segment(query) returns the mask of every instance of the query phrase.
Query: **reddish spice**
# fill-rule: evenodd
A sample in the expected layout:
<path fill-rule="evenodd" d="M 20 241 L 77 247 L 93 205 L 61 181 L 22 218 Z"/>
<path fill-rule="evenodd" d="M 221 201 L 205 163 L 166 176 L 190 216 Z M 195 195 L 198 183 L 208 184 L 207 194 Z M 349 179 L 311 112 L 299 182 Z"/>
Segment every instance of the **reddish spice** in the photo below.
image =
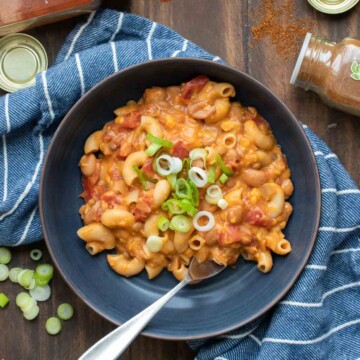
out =
<path fill-rule="evenodd" d="M 295 13 L 295 4 L 294 0 L 285 0 L 280 3 L 276 0 L 262 0 L 253 17 L 257 22 L 251 29 L 254 41 L 258 41 L 268 37 L 282 59 L 295 58 L 298 52 L 299 47 L 305 35 L 311 28 L 312 24 L 304 18 L 296 19 L 294 15 Z"/>

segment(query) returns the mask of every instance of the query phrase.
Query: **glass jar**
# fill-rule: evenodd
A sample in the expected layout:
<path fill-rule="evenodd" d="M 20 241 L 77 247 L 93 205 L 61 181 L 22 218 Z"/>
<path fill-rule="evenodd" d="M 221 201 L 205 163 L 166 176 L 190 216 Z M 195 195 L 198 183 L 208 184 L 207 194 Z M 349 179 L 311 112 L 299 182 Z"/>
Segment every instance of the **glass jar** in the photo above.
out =
<path fill-rule="evenodd" d="M 0 0 L 0 36 L 4 36 L 13 33 L 22 31 L 29 28 L 42 25 L 89 12 L 96 8 L 100 4 L 100 0 L 16 0 L 6 1 Z"/>
<path fill-rule="evenodd" d="M 356 116 L 360 116 L 360 41 L 352 38 L 346 38 L 339 43 L 333 42 L 321 37 L 316 36 L 308 33 L 305 38 L 303 45 L 298 58 L 290 81 L 291 84 L 318 93 L 323 101 L 330 106 Z"/>

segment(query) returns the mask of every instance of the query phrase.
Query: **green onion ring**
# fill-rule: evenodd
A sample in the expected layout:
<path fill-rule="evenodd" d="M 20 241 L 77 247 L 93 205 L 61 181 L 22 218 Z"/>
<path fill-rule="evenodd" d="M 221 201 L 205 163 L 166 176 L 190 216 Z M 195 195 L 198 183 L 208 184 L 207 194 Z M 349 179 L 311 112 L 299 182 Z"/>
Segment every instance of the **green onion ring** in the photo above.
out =
<path fill-rule="evenodd" d="M 43 255 L 41 250 L 37 249 L 33 249 L 32 251 L 31 249 L 30 255 L 31 259 L 35 261 L 39 261 L 42 257 L 42 255 Z"/>
<path fill-rule="evenodd" d="M 64 303 L 58 306 L 57 313 L 58 317 L 62 320 L 67 320 L 71 319 L 74 313 L 74 309 L 72 305 L 67 303 Z"/>
<path fill-rule="evenodd" d="M 170 223 L 173 230 L 176 231 L 183 233 L 184 233 L 188 232 L 191 228 L 191 222 L 186 216 L 182 215 L 176 215 L 171 219 Z"/>

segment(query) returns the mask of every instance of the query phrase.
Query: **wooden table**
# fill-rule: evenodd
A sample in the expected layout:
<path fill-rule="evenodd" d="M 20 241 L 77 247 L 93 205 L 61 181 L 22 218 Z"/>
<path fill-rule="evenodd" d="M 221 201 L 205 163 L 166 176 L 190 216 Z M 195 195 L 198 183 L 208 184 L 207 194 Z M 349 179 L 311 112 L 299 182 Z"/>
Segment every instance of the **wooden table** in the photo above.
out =
<path fill-rule="evenodd" d="M 267 40 L 254 43 L 251 37 L 251 27 L 256 21 L 251 14 L 261 2 L 260 0 L 175 0 L 164 4 L 158 0 L 105 0 L 104 5 L 117 9 L 145 16 L 155 21 L 171 27 L 189 39 L 229 62 L 233 66 L 248 73 L 263 83 L 272 90 L 284 101 L 297 117 L 322 137 L 337 154 L 357 183 L 360 179 L 359 155 L 360 119 L 332 110 L 321 103 L 316 94 L 293 88 L 288 82 L 294 65 L 294 58 L 283 60 Z M 0 360 L 74 360 L 96 341 L 112 330 L 114 326 L 99 316 L 74 295 L 57 272 L 52 285 L 53 295 L 49 301 L 40 304 L 40 316 L 32 322 L 25 321 L 13 300 L 8 308 L 0 311 Z M 347 36 L 360 37 L 360 5 L 349 13 L 333 17 L 318 13 L 309 6 L 306 1 L 296 1 L 298 7 L 295 17 L 304 17 L 313 23 L 312 31 L 338 41 Z M 172 342 L 139 337 L 121 358 L 125 360 L 180 360 L 192 359 L 195 355 L 187 346 L 185 342 Z M 28 31 L 44 43 L 51 64 L 66 36 L 76 23 L 76 18 Z M 63 331 L 57 336 L 50 336 L 45 332 L 44 323 L 49 316 L 55 315 L 57 306 L 63 302 L 68 302 L 74 305 L 76 313 L 73 319 L 63 324 Z M 14 249 L 12 266 L 33 267 L 33 263 L 29 256 L 29 250 L 36 247 L 45 250 L 45 260 L 50 260 L 43 243 Z M 9 295 L 12 300 L 19 291 L 19 287 L 8 281 L 0 284 L 0 291 Z"/>

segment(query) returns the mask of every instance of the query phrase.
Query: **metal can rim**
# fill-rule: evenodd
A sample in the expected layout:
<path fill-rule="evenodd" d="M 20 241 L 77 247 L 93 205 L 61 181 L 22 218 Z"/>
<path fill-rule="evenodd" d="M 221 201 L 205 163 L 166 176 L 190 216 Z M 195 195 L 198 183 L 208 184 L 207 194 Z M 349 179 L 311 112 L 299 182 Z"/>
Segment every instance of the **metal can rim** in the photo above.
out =
<path fill-rule="evenodd" d="M 343 3 L 333 5 L 329 4 L 324 4 L 323 1 L 319 0 L 308 0 L 308 3 L 314 7 L 317 10 L 324 13 L 329 14 L 340 14 L 345 12 L 353 8 L 360 0 L 344 0 Z"/>
<path fill-rule="evenodd" d="M 0 64 L 0 88 L 8 92 L 14 92 L 21 89 L 34 85 L 36 80 L 36 74 L 47 69 L 48 67 L 48 59 L 46 51 L 44 47 L 39 40 L 32 36 L 24 33 L 13 33 L 15 34 L 10 34 L 0 39 L 0 52 L 4 46 L 6 49 L 6 44 L 11 43 L 11 40 L 16 38 L 25 39 L 30 43 L 28 50 L 36 54 L 41 61 L 40 62 L 39 68 L 37 68 L 35 76 L 30 81 L 23 84 L 19 84 L 8 80 L 7 76 L 3 76 L 2 64 Z M 32 43 L 35 47 L 35 48 L 31 46 Z"/>

